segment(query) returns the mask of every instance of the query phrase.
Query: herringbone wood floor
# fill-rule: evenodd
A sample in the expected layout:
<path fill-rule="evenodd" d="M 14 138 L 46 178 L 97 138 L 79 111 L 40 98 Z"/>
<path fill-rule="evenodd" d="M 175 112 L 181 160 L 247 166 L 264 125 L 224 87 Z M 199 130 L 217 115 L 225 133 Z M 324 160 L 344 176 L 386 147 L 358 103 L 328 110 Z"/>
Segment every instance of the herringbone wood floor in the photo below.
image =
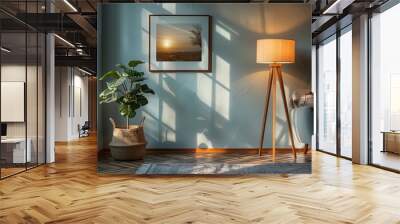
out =
<path fill-rule="evenodd" d="M 339 223 L 371 223 L 375 224 L 400 223 L 400 175 L 371 167 L 354 165 L 348 161 L 320 153 L 313 152 L 313 175 L 272 175 L 261 177 L 232 177 L 228 178 L 190 177 L 174 178 L 168 177 L 158 178 L 119 176 L 99 176 L 96 172 L 96 151 L 94 138 L 57 147 L 57 163 L 43 166 L 19 175 L 0 181 L 0 223 L 164 223 Z"/>

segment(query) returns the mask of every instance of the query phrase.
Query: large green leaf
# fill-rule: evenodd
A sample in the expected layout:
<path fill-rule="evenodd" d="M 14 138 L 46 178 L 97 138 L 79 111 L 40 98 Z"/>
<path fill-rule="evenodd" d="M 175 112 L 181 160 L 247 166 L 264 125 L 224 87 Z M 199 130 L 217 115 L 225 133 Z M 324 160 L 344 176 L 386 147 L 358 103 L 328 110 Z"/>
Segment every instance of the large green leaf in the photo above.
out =
<path fill-rule="evenodd" d="M 122 104 L 119 109 L 121 115 L 125 117 L 132 118 L 136 115 L 136 114 L 135 110 L 130 106 L 132 105 Z"/>
<path fill-rule="evenodd" d="M 129 74 L 132 72 L 129 70 L 125 70 L 127 71 L 124 71 L 121 75 L 125 77 L 133 77 L 133 75 Z"/>
<path fill-rule="evenodd" d="M 144 76 L 144 72 L 139 72 L 135 71 L 135 76 L 138 77 L 143 77 Z"/>
<path fill-rule="evenodd" d="M 141 105 L 135 102 L 133 102 L 129 104 L 133 110 L 139 109 L 141 106 Z"/>
<path fill-rule="evenodd" d="M 107 85 L 109 89 L 113 89 L 117 88 L 123 84 L 127 79 L 126 77 L 120 77 L 119 79 L 115 80 L 112 81 L 107 83 Z"/>
<path fill-rule="evenodd" d="M 118 98 L 116 102 L 119 104 L 123 104 L 124 102 L 123 101 L 125 97 L 126 96 L 122 96 L 118 97 Z"/>
<path fill-rule="evenodd" d="M 101 75 L 100 80 L 103 80 L 109 78 L 117 79 L 120 78 L 120 75 L 118 71 L 112 70 L 106 73 L 102 76 Z"/>
<path fill-rule="evenodd" d="M 140 82 L 146 80 L 146 78 L 144 77 L 134 77 L 130 78 L 130 81 L 133 82 Z"/>
<path fill-rule="evenodd" d="M 131 78 L 138 77 L 142 77 L 144 76 L 144 72 L 139 72 L 132 69 L 128 69 L 124 71 L 123 76 L 125 76 Z"/>
<path fill-rule="evenodd" d="M 130 92 L 129 90 L 129 94 L 134 95 L 138 94 L 139 92 L 140 90 L 141 92 L 140 84 L 136 84 L 133 88 L 132 87 Z"/>
<path fill-rule="evenodd" d="M 104 90 L 100 93 L 99 97 L 105 97 L 109 95 L 114 94 L 117 90 L 116 88 L 112 89 L 113 88 L 108 88 Z"/>
<path fill-rule="evenodd" d="M 148 105 L 148 101 L 146 97 L 142 95 L 137 95 L 137 103 L 141 105 L 142 106 L 146 105 L 147 103 Z"/>
<path fill-rule="evenodd" d="M 145 63 L 143 61 L 137 60 L 132 60 L 128 62 L 128 66 L 132 68 L 135 68 L 137 65 Z"/>
<path fill-rule="evenodd" d="M 128 105 L 124 104 L 121 104 L 119 108 L 119 111 L 122 116 L 127 117 L 129 113 L 129 110 Z"/>
<path fill-rule="evenodd" d="M 140 87 L 141 91 L 144 93 L 155 94 L 155 93 L 150 87 L 149 88 L 147 84 L 142 84 Z"/>
<path fill-rule="evenodd" d="M 127 104 L 129 104 L 136 101 L 136 100 L 134 96 L 135 95 L 127 94 L 125 95 L 124 96 L 122 102 L 122 103 Z"/>
<path fill-rule="evenodd" d="M 117 98 L 117 94 L 111 94 L 113 95 L 103 96 L 105 97 L 100 97 L 101 101 L 100 99 L 100 104 L 109 103 L 111 103 L 117 101 L 118 97 Z"/>
<path fill-rule="evenodd" d="M 122 64 L 118 64 L 114 66 L 118 68 L 119 68 L 125 71 L 126 69 L 127 71 L 128 67 Z"/>

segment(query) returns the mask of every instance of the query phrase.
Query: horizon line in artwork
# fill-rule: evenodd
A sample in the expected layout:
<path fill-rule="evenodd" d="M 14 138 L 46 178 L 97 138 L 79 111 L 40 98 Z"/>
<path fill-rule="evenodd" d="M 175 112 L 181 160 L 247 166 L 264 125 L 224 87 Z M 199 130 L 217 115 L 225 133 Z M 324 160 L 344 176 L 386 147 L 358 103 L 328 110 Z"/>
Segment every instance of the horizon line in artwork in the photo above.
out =
<path fill-rule="evenodd" d="M 201 26 L 198 24 L 157 24 L 156 31 L 156 61 L 202 61 L 202 49 Z"/>

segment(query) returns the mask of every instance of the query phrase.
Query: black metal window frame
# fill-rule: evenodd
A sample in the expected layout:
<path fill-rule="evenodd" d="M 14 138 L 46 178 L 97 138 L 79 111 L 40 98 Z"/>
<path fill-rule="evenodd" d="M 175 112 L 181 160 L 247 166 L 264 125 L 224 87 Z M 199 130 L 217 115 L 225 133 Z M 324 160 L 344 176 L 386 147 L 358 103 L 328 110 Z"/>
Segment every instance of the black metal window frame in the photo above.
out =
<path fill-rule="evenodd" d="M 340 88 L 341 74 L 340 59 L 341 61 L 340 54 L 340 37 L 347 32 L 351 32 L 352 25 L 351 23 L 341 29 L 338 29 L 335 33 L 320 41 L 316 45 L 316 70 L 315 68 L 316 74 L 316 105 L 315 109 L 316 115 L 316 150 L 324 153 L 342 158 L 349 160 L 353 159 L 342 155 L 341 150 L 341 126 L 340 107 L 341 99 L 340 95 L 341 91 Z M 319 47 L 322 43 L 326 43 L 332 41 L 336 41 L 336 62 L 335 60 L 336 66 L 336 153 L 329 152 L 319 147 L 319 132 L 320 134 L 319 125 L 319 87 L 320 83 L 319 76 L 320 76 L 319 71 L 319 58 L 320 60 L 319 51 Z"/>

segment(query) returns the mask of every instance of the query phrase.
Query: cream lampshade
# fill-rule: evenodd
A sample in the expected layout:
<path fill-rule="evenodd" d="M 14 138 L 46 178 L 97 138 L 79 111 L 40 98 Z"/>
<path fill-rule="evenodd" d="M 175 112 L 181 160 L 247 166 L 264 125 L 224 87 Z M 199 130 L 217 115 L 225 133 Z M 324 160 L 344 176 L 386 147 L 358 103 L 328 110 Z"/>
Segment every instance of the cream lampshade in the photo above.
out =
<path fill-rule="evenodd" d="M 273 64 L 294 63 L 295 61 L 295 41 L 286 39 L 262 39 L 257 41 L 257 63 L 268 64 Z"/>

